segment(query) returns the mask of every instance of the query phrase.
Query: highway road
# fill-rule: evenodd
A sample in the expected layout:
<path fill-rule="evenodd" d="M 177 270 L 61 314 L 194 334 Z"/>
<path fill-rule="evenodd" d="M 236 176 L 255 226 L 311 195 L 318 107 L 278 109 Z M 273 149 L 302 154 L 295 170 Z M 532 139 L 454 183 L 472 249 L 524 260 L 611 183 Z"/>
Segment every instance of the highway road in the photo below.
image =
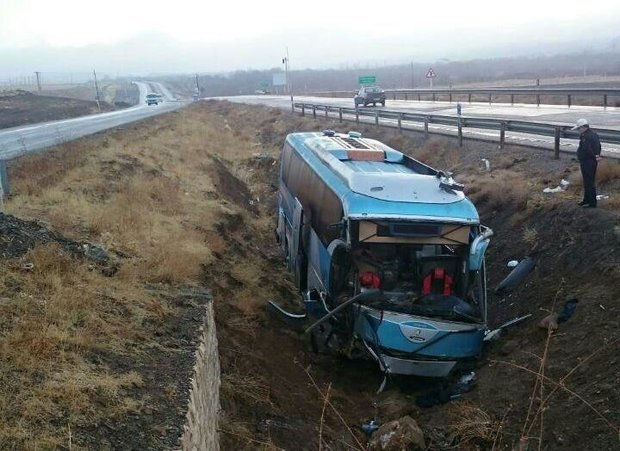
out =
<path fill-rule="evenodd" d="M 7 160 L 35 151 L 115 127 L 178 109 L 184 106 L 188 103 L 177 101 L 173 96 L 161 83 L 135 82 L 140 92 L 140 101 L 138 105 L 126 109 L 74 118 L 0 130 L 0 159 Z M 145 100 L 147 93 L 152 92 L 149 85 L 153 85 L 152 89 L 162 94 L 166 98 L 164 102 L 155 106 L 147 106 Z"/>
<path fill-rule="evenodd" d="M 158 93 L 163 95 L 166 101 L 170 101 L 174 102 L 178 100 L 164 85 L 158 82 L 149 82 L 149 83 L 153 89 L 154 90 Z"/>
<path fill-rule="evenodd" d="M 471 117 L 541 122 L 557 125 L 572 125 L 580 118 L 587 118 L 593 127 L 620 130 L 620 108 L 616 107 L 573 106 L 549 105 L 511 104 L 466 103 L 462 102 L 462 113 L 464 118 Z M 456 102 L 407 101 L 387 99 L 385 107 L 365 107 L 364 110 L 373 111 L 377 109 L 412 113 L 433 114 L 448 116 L 456 116 Z M 290 98 L 286 96 L 264 95 L 218 97 L 232 102 L 270 106 L 290 110 Z M 543 148 L 553 148 L 553 138 L 528 134 L 507 132 L 505 142 Z M 340 98 L 296 96 L 293 101 L 350 108 L 354 107 L 352 98 Z M 499 131 L 466 128 L 463 132 L 465 137 L 494 141 L 499 141 Z M 561 143 L 561 151 L 570 153 L 575 152 L 578 144 L 577 140 L 562 138 Z M 441 134 L 456 135 L 455 128 L 441 125 L 430 125 L 429 130 Z M 603 154 L 620 158 L 620 145 L 603 144 Z M 361 117 L 360 121 L 373 123 L 374 119 Z M 413 128 L 422 129 L 421 124 L 410 124 Z"/>
<path fill-rule="evenodd" d="M 478 117 L 532 121 L 561 125 L 573 125 L 577 119 L 584 117 L 588 119 L 593 127 L 607 128 L 620 130 L 620 107 L 610 107 L 606 108 L 589 106 L 575 106 L 547 105 L 517 104 L 513 105 L 498 103 L 471 103 L 461 102 L 463 117 Z M 391 100 L 388 97 L 385 108 L 368 106 L 367 110 L 382 109 L 405 112 L 456 116 L 456 103 L 443 102 Z M 253 104 L 261 104 L 290 109 L 290 98 L 286 96 L 254 95 L 250 96 L 222 97 L 225 99 L 234 102 Z M 353 98 L 339 98 L 300 96 L 295 96 L 295 102 L 302 102 L 337 106 L 341 107 L 354 108 Z"/>

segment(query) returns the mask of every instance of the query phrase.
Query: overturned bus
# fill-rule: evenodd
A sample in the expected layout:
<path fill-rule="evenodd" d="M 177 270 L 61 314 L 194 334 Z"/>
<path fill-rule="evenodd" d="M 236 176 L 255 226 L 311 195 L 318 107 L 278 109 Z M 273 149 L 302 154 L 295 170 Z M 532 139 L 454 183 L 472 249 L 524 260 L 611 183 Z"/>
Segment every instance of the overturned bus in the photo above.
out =
<path fill-rule="evenodd" d="M 448 376 L 461 362 L 471 362 L 480 354 L 487 322 L 486 287 L 484 256 L 492 231 L 480 224 L 477 211 L 450 174 L 432 168 L 376 140 L 364 138 L 358 133 L 340 134 L 327 130 L 321 133 L 295 133 L 288 135 L 282 150 L 278 198 L 277 239 L 303 298 L 304 313 L 293 314 L 272 303 L 281 314 L 307 323 L 315 350 L 334 351 L 355 357 L 368 356 L 376 360 L 384 373 L 436 377 Z"/>

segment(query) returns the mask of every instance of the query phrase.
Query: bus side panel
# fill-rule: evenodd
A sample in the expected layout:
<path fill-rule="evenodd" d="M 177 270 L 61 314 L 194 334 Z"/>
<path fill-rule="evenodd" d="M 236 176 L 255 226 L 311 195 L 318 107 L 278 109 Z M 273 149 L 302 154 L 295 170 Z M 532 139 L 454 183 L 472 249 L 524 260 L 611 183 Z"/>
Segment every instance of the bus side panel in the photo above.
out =
<path fill-rule="evenodd" d="M 306 251 L 309 259 L 308 270 L 308 286 L 310 289 L 315 288 L 326 293 L 328 284 L 330 261 L 330 256 L 325 247 L 314 230 L 315 229 L 311 229 L 310 234 L 309 247 Z"/>
<path fill-rule="evenodd" d="M 294 198 L 283 182 L 281 180 L 279 187 L 279 205 L 282 209 L 286 218 L 287 224 L 289 227 L 291 226 L 295 203 Z"/>

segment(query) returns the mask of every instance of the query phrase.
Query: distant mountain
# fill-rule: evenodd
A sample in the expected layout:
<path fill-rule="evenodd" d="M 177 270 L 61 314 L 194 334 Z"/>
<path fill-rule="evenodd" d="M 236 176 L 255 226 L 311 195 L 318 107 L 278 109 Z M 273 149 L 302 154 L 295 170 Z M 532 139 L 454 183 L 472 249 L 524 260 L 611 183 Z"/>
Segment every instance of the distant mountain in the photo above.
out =
<path fill-rule="evenodd" d="M 285 32 L 277 31 L 250 39 L 246 38 L 214 44 L 181 43 L 164 34 L 156 33 L 145 34 L 114 44 L 61 48 L 43 47 L 15 49 L 0 48 L 0 80 L 10 76 L 27 74 L 32 75 L 33 71 L 52 72 L 92 72 L 93 68 L 113 76 L 120 74 L 179 73 L 197 72 L 210 73 L 252 68 L 263 69 L 280 66 L 285 47 L 289 46 L 291 67 L 296 70 L 308 68 L 322 69 L 333 68 L 338 69 L 389 66 L 414 62 L 432 62 L 440 60 L 460 61 L 484 58 L 513 57 L 536 57 L 562 53 L 613 51 L 620 49 L 620 17 L 609 17 L 605 23 L 587 24 L 561 24 L 551 23 L 510 30 L 482 28 L 449 32 L 439 29 L 432 31 L 417 31 L 413 20 L 411 28 L 397 35 L 387 35 L 360 27 L 359 32 L 316 28 Z"/>

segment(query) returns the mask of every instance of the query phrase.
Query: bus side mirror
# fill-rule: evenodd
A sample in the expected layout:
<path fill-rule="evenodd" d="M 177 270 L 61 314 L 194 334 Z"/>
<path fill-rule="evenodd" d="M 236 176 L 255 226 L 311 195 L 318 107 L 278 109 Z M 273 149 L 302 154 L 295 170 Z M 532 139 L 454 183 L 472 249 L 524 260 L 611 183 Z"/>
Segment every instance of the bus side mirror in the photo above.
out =
<path fill-rule="evenodd" d="M 469 260 L 469 271 L 478 271 L 481 269 L 484 259 L 484 255 L 487 248 L 489 244 L 489 238 L 482 238 L 481 236 L 473 241 L 470 249 Z"/>

